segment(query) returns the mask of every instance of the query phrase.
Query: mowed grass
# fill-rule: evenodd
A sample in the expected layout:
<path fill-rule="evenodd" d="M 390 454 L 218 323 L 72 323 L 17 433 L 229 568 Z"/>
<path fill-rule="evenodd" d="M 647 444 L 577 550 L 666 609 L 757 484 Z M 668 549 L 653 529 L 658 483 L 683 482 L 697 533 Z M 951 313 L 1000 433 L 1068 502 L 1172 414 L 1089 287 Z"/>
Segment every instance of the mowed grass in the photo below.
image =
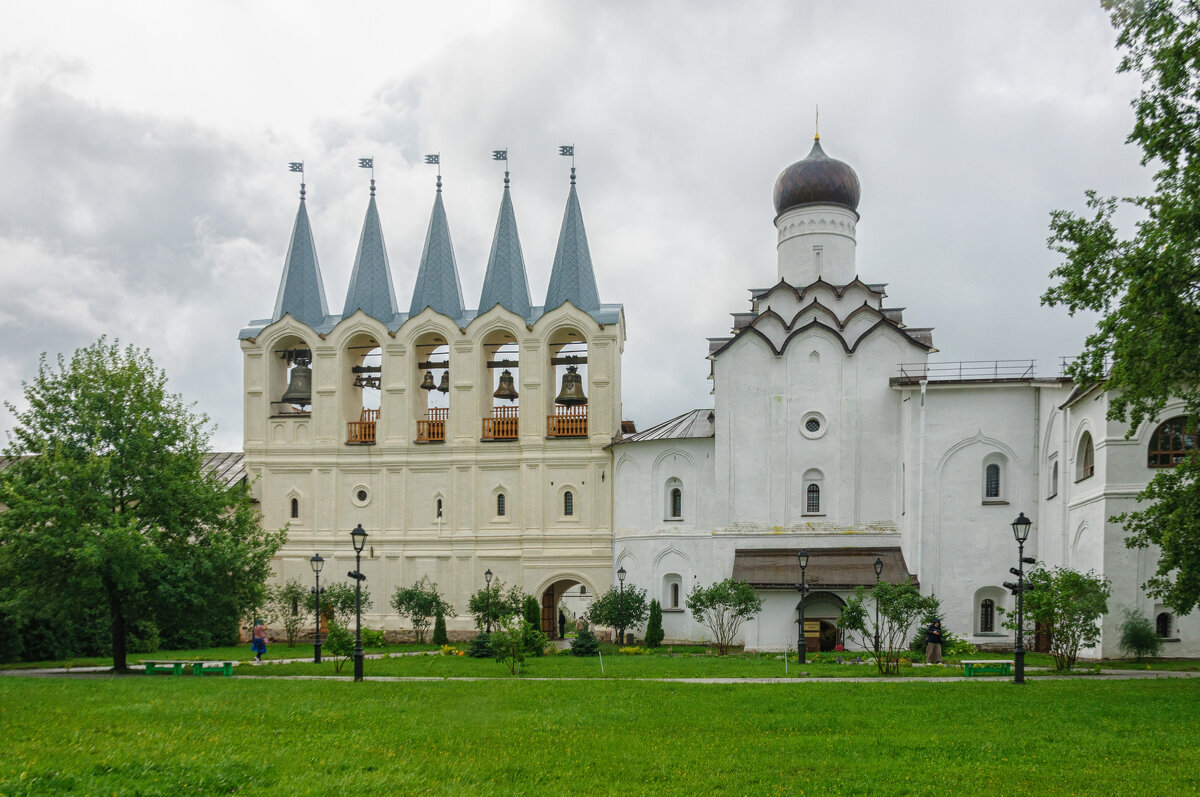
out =
<path fill-rule="evenodd" d="M 0 795 L 355 794 L 855 794 L 1183 794 L 1200 788 L 1200 755 L 1195 722 L 1200 713 L 1200 683 L 1190 680 L 1030 682 L 1022 687 L 993 681 L 959 682 L 798 683 L 719 685 L 652 682 L 369 682 L 196 678 L 0 678 Z"/>

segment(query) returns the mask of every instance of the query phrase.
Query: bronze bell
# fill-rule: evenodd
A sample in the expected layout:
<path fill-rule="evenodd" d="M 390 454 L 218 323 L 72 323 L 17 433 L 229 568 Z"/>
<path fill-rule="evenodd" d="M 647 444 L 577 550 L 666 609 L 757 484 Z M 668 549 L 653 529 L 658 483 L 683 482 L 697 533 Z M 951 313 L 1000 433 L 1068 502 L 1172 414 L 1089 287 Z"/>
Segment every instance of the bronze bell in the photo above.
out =
<path fill-rule="evenodd" d="M 513 376 L 509 370 L 505 369 L 500 376 L 499 381 L 499 385 L 493 396 L 494 398 L 514 401 L 518 398 L 518 394 L 515 389 Z"/>
<path fill-rule="evenodd" d="M 434 379 L 431 371 L 427 371 L 420 386 L 424 390 L 431 390 L 435 389 Z"/>
<path fill-rule="evenodd" d="M 438 385 L 437 390 L 442 393 L 448 393 L 450 387 L 448 370 L 443 372 L 440 382 Z"/>
<path fill-rule="evenodd" d="M 310 368 L 305 365 L 299 364 L 292 369 L 289 386 L 281 398 L 281 402 L 301 406 L 306 406 L 311 404 L 312 373 Z"/>
<path fill-rule="evenodd" d="M 556 399 L 556 403 L 567 406 L 587 404 L 587 398 L 583 391 L 582 378 L 577 372 L 577 366 L 571 365 L 563 376 L 561 390 Z"/>

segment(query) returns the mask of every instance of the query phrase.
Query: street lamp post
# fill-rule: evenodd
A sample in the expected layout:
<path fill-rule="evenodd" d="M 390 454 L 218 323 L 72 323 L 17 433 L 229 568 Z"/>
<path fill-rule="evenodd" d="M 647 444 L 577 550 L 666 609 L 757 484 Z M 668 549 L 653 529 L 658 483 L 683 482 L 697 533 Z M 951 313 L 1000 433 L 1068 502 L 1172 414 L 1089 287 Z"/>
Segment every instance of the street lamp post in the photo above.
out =
<path fill-rule="evenodd" d="M 316 630 L 314 644 L 314 663 L 320 664 L 321 660 L 321 609 L 320 598 L 322 590 L 319 582 L 320 574 L 324 564 L 323 558 L 317 553 L 309 560 L 316 579 L 316 585 L 311 591 L 315 597 L 316 607 Z"/>
<path fill-rule="evenodd" d="M 802 549 L 797 555 L 801 571 L 801 578 L 797 588 L 800 594 L 799 612 L 798 652 L 798 661 L 804 662 L 807 652 L 804 625 L 804 602 L 807 590 L 805 573 L 809 559 L 809 555 L 806 549 Z"/>
<path fill-rule="evenodd" d="M 353 655 L 354 663 L 354 681 L 363 681 L 363 653 L 361 637 L 361 584 L 365 577 L 361 572 L 361 553 L 364 549 L 367 533 L 359 523 L 351 533 L 353 545 L 356 555 L 356 569 L 347 574 L 356 581 L 356 623 L 355 646 Z"/>
<path fill-rule="evenodd" d="M 1024 577 L 1024 564 L 1036 564 L 1036 559 L 1024 557 L 1023 547 L 1030 534 L 1032 522 L 1021 512 L 1011 525 L 1019 550 L 1018 567 L 1010 568 L 1010 572 L 1018 577 L 1017 583 L 1005 582 L 1004 586 L 1010 589 L 1017 597 L 1017 624 L 1014 651 L 1015 666 L 1013 682 L 1017 684 L 1024 683 L 1024 662 L 1025 650 L 1023 636 L 1023 594 L 1026 589 Z"/>
<path fill-rule="evenodd" d="M 494 610 L 492 603 L 492 594 L 490 590 L 490 585 L 493 578 L 493 574 L 490 568 L 484 573 L 486 587 L 488 598 L 486 605 L 486 610 L 487 614 L 485 618 L 487 631 L 488 635 L 492 632 L 491 621 L 491 617 Z"/>
<path fill-rule="evenodd" d="M 874 650 L 877 663 L 880 655 L 880 617 L 877 588 L 878 588 L 882 571 L 884 564 L 881 557 L 877 557 L 874 563 L 874 570 L 876 577 L 875 612 L 875 623 Z"/>
<path fill-rule="evenodd" d="M 625 569 L 622 566 L 617 573 L 620 587 L 619 598 L 618 621 L 618 644 L 624 644 L 624 625 L 623 602 L 623 584 L 627 574 Z"/>

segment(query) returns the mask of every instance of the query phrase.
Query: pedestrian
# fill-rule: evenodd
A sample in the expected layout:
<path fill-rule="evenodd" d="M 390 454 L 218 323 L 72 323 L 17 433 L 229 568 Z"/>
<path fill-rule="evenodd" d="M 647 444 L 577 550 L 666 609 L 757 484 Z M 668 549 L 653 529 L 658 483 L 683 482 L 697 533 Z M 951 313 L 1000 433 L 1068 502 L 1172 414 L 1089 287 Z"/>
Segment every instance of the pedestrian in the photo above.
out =
<path fill-rule="evenodd" d="M 940 620 L 934 620 L 930 625 L 926 633 L 926 643 L 925 658 L 927 664 L 942 664 L 942 640 L 943 638 Z"/>
<path fill-rule="evenodd" d="M 560 609 L 558 617 L 558 635 L 560 639 L 565 638 L 566 618 L 564 612 Z"/>
<path fill-rule="evenodd" d="M 261 618 L 256 618 L 254 627 L 252 633 L 252 639 L 251 650 L 255 653 L 256 659 L 256 663 L 261 663 L 263 657 L 266 653 L 266 640 L 267 628 Z"/>

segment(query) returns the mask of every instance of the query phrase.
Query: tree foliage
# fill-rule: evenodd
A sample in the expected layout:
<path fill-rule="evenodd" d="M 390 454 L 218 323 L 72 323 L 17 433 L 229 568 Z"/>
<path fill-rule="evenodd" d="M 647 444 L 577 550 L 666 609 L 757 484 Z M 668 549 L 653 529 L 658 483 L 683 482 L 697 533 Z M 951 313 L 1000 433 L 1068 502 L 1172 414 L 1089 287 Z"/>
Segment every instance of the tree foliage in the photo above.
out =
<path fill-rule="evenodd" d="M 1105 0 L 1123 56 L 1117 71 L 1140 75 L 1142 90 L 1133 103 L 1136 121 L 1127 141 L 1140 147 L 1143 165 L 1155 165 L 1152 194 L 1120 199 L 1088 191 L 1085 216 L 1058 209 L 1051 214 L 1049 245 L 1065 259 L 1050 275 L 1055 282 L 1042 298 L 1042 303 L 1101 314 L 1096 331 L 1087 338 L 1083 353 L 1069 369 L 1078 384 L 1105 382 L 1111 397 L 1109 418 L 1129 422 L 1132 435 L 1143 422 L 1153 422 L 1170 401 L 1181 399 L 1193 430 L 1200 419 L 1200 276 L 1200 6 L 1180 0 Z M 1173 471 L 1161 470 L 1138 498 L 1151 506 L 1113 518 L 1127 527 L 1129 547 L 1159 546 L 1163 552 L 1147 590 L 1180 613 L 1188 613 L 1200 599 L 1200 464 L 1193 458 Z M 1120 208 L 1132 208 L 1141 218 L 1132 234 L 1123 238 L 1113 217 Z"/>
<path fill-rule="evenodd" d="M 449 641 L 446 626 L 444 613 L 439 610 L 435 614 L 432 643 L 441 646 L 449 645 Z"/>
<path fill-rule="evenodd" d="M 508 667 L 510 674 L 517 674 L 521 665 L 529 655 L 542 655 L 548 637 L 522 616 L 513 615 L 503 619 L 490 636 L 491 646 L 496 660 Z"/>
<path fill-rule="evenodd" d="M 149 622 L 161 629 L 164 643 L 232 643 L 243 609 L 261 601 L 271 558 L 284 541 L 284 532 L 264 532 L 245 485 L 228 486 L 202 468 L 210 434 L 210 422 L 167 391 L 167 377 L 144 351 L 101 340 L 53 363 L 43 354 L 35 378 L 23 384 L 24 409 L 5 403 L 16 419 L 5 454 L 9 461 L 0 478 L 0 583 L 4 584 L 6 610 L 19 621 L 32 615 L 69 616 L 81 606 L 102 606 L 109 626 L 114 669 L 124 670 L 131 627 Z"/>
<path fill-rule="evenodd" d="M 1133 610 L 1126 610 L 1123 622 L 1120 627 L 1119 649 L 1127 656 L 1133 656 L 1139 661 L 1147 657 L 1157 657 L 1161 651 L 1163 641 L 1157 635 L 1154 625 L 1149 618 Z"/>
<path fill-rule="evenodd" d="M 609 626 L 616 631 L 620 643 L 627 629 L 635 628 L 645 621 L 648 611 L 647 594 L 646 590 L 632 585 L 626 585 L 622 588 L 612 589 L 594 600 L 588 609 L 588 618 L 594 624 Z"/>
<path fill-rule="evenodd" d="M 333 581 L 322 586 L 321 603 L 321 614 L 326 625 L 335 621 L 344 627 L 349 627 L 356 615 L 356 596 L 354 584 L 348 581 Z M 361 588 L 361 610 L 365 612 L 372 608 L 373 602 L 368 584 L 364 581 Z M 309 614 L 315 614 L 316 596 L 309 591 L 305 605 Z"/>
<path fill-rule="evenodd" d="M 695 586 L 687 597 L 686 604 L 695 619 L 706 626 L 712 631 L 719 655 L 726 655 L 740 627 L 745 621 L 754 617 L 762 610 L 763 600 L 747 582 L 728 578 L 723 581 L 714 583 L 708 587 Z"/>
<path fill-rule="evenodd" d="M 939 609 L 938 599 L 934 596 L 923 596 L 915 585 L 908 583 L 895 584 L 880 582 L 868 592 L 864 586 L 859 585 L 842 610 L 838 623 L 859 649 L 874 650 L 876 634 L 879 640 L 879 655 L 875 658 L 880 675 L 899 674 L 899 663 L 914 624 L 923 617 L 936 615 Z"/>
<path fill-rule="evenodd" d="M 1030 639 L 1036 630 L 1040 629 L 1048 633 L 1050 640 L 1050 652 L 1054 656 L 1056 671 L 1065 671 L 1074 667 L 1080 648 L 1096 645 L 1101 639 L 1100 619 L 1108 612 L 1107 600 L 1111 591 L 1108 580 L 1092 571 L 1084 574 L 1066 567 L 1056 567 L 1052 569 L 1038 568 L 1025 575 L 1030 588 L 1023 596 L 1024 632 Z M 1005 627 L 1013 630 L 1017 627 L 1016 612 L 998 608 L 1005 616 Z"/>
<path fill-rule="evenodd" d="M 645 641 L 648 647 L 652 648 L 656 648 L 660 646 L 665 636 L 664 630 L 662 624 L 662 610 L 660 602 L 656 599 L 650 602 L 649 611 L 649 617 L 645 637 Z"/>
<path fill-rule="evenodd" d="M 296 579 L 291 579 L 283 584 L 267 587 L 267 604 L 271 610 L 270 614 L 273 618 L 282 622 L 289 647 L 294 647 L 300 630 L 307 622 L 312 613 L 306 606 L 309 589 Z"/>
<path fill-rule="evenodd" d="M 429 580 L 428 576 L 424 576 L 410 588 L 398 587 L 392 595 L 391 605 L 401 617 L 409 617 L 414 629 L 417 643 L 424 643 L 426 631 L 435 615 L 455 617 L 454 606 L 444 599 L 437 590 L 437 585 Z"/>
<path fill-rule="evenodd" d="M 490 584 L 472 595 L 468 603 L 468 611 L 474 616 L 477 629 L 495 628 L 504 620 L 522 614 L 525 594 L 519 586 L 514 585 L 505 592 L 502 580 L 496 576 Z"/>

